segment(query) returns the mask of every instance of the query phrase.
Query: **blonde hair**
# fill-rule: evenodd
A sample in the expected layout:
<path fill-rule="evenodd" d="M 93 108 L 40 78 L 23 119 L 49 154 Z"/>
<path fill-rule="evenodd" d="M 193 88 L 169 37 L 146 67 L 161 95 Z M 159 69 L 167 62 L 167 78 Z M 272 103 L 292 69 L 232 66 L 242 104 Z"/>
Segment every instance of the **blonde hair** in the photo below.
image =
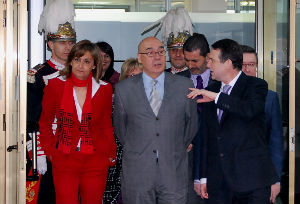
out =
<path fill-rule="evenodd" d="M 137 69 L 142 69 L 142 65 L 140 64 L 136 58 L 130 58 L 126 60 L 125 61 L 122 66 L 121 69 L 120 79 L 119 79 L 120 81 L 125 79 L 127 78 L 127 74 L 134 70 L 134 69 L 139 68 Z"/>

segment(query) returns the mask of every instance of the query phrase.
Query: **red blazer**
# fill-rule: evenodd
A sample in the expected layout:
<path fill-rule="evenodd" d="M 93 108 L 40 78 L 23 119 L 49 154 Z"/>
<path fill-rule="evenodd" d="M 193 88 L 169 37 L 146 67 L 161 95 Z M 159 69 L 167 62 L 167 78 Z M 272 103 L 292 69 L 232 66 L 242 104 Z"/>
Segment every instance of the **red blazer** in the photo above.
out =
<path fill-rule="evenodd" d="M 102 81 L 98 83 L 93 78 L 92 95 L 92 117 L 90 134 L 91 134 L 95 154 L 108 161 L 108 158 L 116 158 L 116 148 L 115 139 L 113 133 L 112 118 L 111 120 L 112 112 L 112 89 L 111 85 Z M 45 153 L 48 157 L 54 154 L 64 154 L 57 149 L 58 139 L 56 133 L 54 136 L 52 129 L 52 123 L 59 110 L 64 88 L 65 82 L 61 77 L 50 80 L 44 91 L 44 95 L 42 103 L 42 111 L 39 123 L 41 144 L 45 151 Z M 72 135 L 71 154 L 75 152 L 80 136 L 79 130 L 80 124 L 78 120 L 75 102 L 73 104 L 73 124 Z M 58 126 L 60 125 L 58 121 Z"/>

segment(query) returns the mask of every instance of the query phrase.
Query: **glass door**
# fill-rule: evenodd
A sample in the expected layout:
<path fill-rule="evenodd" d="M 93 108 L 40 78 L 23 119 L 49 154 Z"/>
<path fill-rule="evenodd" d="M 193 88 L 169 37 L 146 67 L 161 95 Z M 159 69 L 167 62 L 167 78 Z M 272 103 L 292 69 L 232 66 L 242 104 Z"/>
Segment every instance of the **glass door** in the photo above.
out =
<path fill-rule="evenodd" d="M 276 1 L 277 3 L 271 0 L 264 0 L 263 3 L 263 54 L 261 60 L 262 68 L 260 69 L 261 75 L 269 84 L 269 89 L 276 91 L 279 97 L 282 113 L 284 149 L 284 159 L 283 170 L 281 178 L 281 191 L 276 203 L 296 203 L 295 199 L 299 193 L 299 177 L 295 173 L 299 167 L 299 144 L 299 127 L 295 126 L 295 119 L 298 120 L 299 110 L 297 103 L 299 96 L 298 91 L 300 77 L 297 83 L 297 77 L 299 77 L 299 65 L 295 70 L 295 45 L 299 46 L 299 38 L 297 44 L 294 31 L 296 24 L 299 31 L 299 12 L 298 14 L 298 18 L 296 18 L 296 0 L 286 0 Z"/>
<path fill-rule="evenodd" d="M 275 4 L 273 0 L 263 0 L 263 37 L 262 44 L 263 56 L 260 60 L 262 65 L 259 75 L 263 77 L 269 84 L 269 89 L 276 91 L 279 97 L 282 113 L 284 148 L 284 162 L 281 180 L 281 191 L 276 203 L 286 203 L 293 204 L 299 202 L 300 182 L 299 174 L 294 172 L 299 172 L 300 156 L 300 141 L 300 130 L 299 126 L 300 122 L 300 74 L 300 65 L 299 61 L 300 47 L 300 39 L 295 37 L 300 35 L 300 15 L 299 0 L 297 5 L 297 0 L 283 0 L 279 1 Z"/>

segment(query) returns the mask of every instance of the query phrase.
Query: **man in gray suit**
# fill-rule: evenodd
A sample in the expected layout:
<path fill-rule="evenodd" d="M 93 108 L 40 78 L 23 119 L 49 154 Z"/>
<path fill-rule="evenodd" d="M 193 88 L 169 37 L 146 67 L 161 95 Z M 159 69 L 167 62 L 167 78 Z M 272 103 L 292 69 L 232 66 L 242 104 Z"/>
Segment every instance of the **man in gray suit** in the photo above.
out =
<path fill-rule="evenodd" d="M 165 51 L 162 42 L 154 37 L 147 37 L 139 44 L 138 51 L 138 60 L 143 66 L 143 73 L 132 77 L 120 82 L 116 85 L 115 94 L 114 124 L 116 136 L 119 138 L 123 146 L 122 171 L 121 181 L 123 202 L 130 204 L 176 203 L 181 204 L 186 203 L 188 180 L 188 158 L 187 147 L 191 142 L 197 131 L 197 114 L 195 101 L 191 101 L 187 100 L 188 88 L 193 87 L 192 81 L 186 78 L 164 72 L 166 61 Z"/>

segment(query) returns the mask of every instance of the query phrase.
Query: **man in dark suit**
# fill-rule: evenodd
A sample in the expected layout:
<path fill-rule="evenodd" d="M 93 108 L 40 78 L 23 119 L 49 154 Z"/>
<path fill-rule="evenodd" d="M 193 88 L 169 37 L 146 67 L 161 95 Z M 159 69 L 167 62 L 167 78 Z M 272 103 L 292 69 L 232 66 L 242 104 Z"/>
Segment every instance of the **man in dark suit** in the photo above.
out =
<path fill-rule="evenodd" d="M 210 50 L 206 37 L 202 34 L 195 33 L 187 39 L 183 46 L 184 57 L 188 70 L 180 72 L 176 74 L 190 78 L 193 82 L 195 88 L 205 88 L 212 82 L 210 74 L 210 70 L 206 67 L 206 57 Z M 201 162 L 200 164 L 201 127 L 200 122 L 201 108 L 202 104 L 198 104 L 197 110 L 199 118 L 198 123 L 198 131 L 193 141 L 193 147 L 189 154 L 189 179 L 188 200 L 187 204 L 195 204 L 204 203 L 200 196 L 200 168 Z M 198 196 L 196 192 L 198 192 Z"/>
<path fill-rule="evenodd" d="M 268 90 L 265 106 L 265 111 L 267 131 L 267 139 L 269 151 L 270 156 L 275 168 L 278 175 L 279 179 L 276 183 L 271 186 L 271 194 L 270 199 L 274 204 L 276 198 L 280 191 L 280 180 L 282 172 L 283 162 L 283 155 L 284 157 L 283 148 L 283 137 L 282 118 L 281 113 L 278 96 L 276 92 Z M 257 55 L 255 50 L 251 47 L 245 45 L 241 45 L 243 53 L 243 66 L 242 71 L 247 75 L 256 77 L 257 73 Z"/>
<path fill-rule="evenodd" d="M 214 43 L 208 57 L 208 61 L 207 65 L 211 71 L 212 78 L 218 81 L 210 85 L 207 90 L 191 88 L 192 92 L 187 97 L 194 98 L 199 95 L 202 95 L 203 99 L 198 99 L 197 102 L 203 103 L 202 125 L 203 135 L 202 149 L 201 182 L 201 196 L 206 199 L 210 203 L 249 203 L 256 204 L 269 203 L 271 187 L 278 179 L 275 169 L 269 156 L 266 144 L 265 131 L 266 129 L 264 111 L 265 98 L 267 94 L 267 84 L 264 80 L 245 75 L 241 70 L 243 62 L 243 54 L 239 44 L 231 39 L 224 39 Z"/>
<path fill-rule="evenodd" d="M 138 60 L 143 66 L 143 73 L 129 78 L 118 83 L 115 90 L 114 125 L 116 134 L 123 146 L 122 169 L 121 186 L 123 202 L 126 204 L 146 204 L 163 203 L 182 204 L 186 203 L 188 182 L 188 158 L 187 147 L 192 141 L 197 131 L 197 121 L 196 102 L 187 99 L 185 95 L 189 92 L 188 88 L 193 86 L 190 80 L 164 71 L 165 67 L 166 59 L 164 47 L 161 41 L 154 37 L 147 37 L 139 44 L 138 51 Z"/>

